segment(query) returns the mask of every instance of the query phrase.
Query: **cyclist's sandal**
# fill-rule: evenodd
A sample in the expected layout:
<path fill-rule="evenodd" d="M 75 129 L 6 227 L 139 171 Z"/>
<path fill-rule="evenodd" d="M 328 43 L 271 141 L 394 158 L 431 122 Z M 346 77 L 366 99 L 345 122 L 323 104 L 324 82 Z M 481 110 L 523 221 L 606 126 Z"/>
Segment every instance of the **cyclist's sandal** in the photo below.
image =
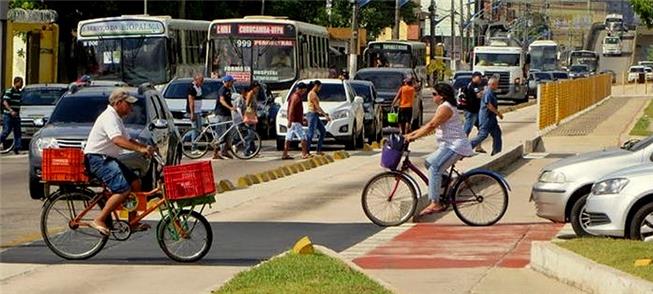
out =
<path fill-rule="evenodd" d="M 89 226 L 94 229 L 101 233 L 102 235 L 107 236 L 110 234 L 110 230 L 107 227 L 99 225 L 94 221 L 92 221 L 88 223 Z"/>
<path fill-rule="evenodd" d="M 441 207 L 439 208 L 426 208 L 422 210 L 419 214 L 419 216 L 423 216 L 431 214 L 436 213 L 444 212 L 446 209 L 445 207 Z"/>
<path fill-rule="evenodd" d="M 132 227 L 132 231 L 138 232 L 143 231 L 145 231 L 151 228 L 151 226 L 149 224 L 145 223 L 138 223 Z"/>

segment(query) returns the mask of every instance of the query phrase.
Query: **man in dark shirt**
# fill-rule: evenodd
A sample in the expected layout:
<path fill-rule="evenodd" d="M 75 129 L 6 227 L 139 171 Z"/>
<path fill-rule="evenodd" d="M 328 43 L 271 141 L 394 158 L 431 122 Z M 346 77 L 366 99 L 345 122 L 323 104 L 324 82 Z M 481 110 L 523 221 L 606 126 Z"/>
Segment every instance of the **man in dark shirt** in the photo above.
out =
<path fill-rule="evenodd" d="M 197 136 L 201 131 L 202 127 L 202 102 L 203 96 L 202 87 L 204 79 L 203 74 L 197 74 L 193 77 L 193 81 L 188 91 L 187 104 L 186 110 L 189 115 L 193 127 L 195 131 L 192 135 L 192 139 L 194 143 Z M 196 150 L 196 144 L 192 144 L 192 152 L 200 152 Z"/>
<path fill-rule="evenodd" d="M 231 75 L 227 75 L 222 79 L 223 85 L 218 92 L 218 101 L 216 101 L 216 105 L 214 111 L 217 117 L 217 121 L 222 124 L 216 126 L 216 131 L 218 136 L 222 136 L 227 131 L 228 127 L 224 122 L 232 121 L 232 112 L 236 111 L 232 103 L 232 98 L 233 84 L 235 79 Z M 219 148 L 216 149 L 214 153 L 213 159 L 234 158 L 226 151 L 226 140 L 228 134 L 222 137 L 223 139 L 220 144 Z"/>
<path fill-rule="evenodd" d="M 501 119 L 503 119 L 503 115 L 498 111 L 498 101 L 494 92 L 498 87 L 498 78 L 494 77 L 490 78 L 482 100 L 480 105 L 479 118 L 480 127 L 478 135 L 470 141 L 473 147 L 479 146 L 490 134 L 493 140 L 492 156 L 502 151 L 502 139 L 501 137 L 502 133 L 497 120 L 497 116 Z"/>
<path fill-rule="evenodd" d="M 464 97 L 461 100 L 461 106 L 460 108 L 464 110 L 465 121 L 464 128 L 464 132 L 469 136 L 474 125 L 479 129 L 479 123 L 478 116 L 480 108 L 480 102 L 483 97 L 483 90 L 485 86 L 481 73 L 476 71 L 472 74 L 472 78 L 470 82 L 463 90 Z M 476 152 L 485 153 L 485 152 L 480 145 L 476 147 Z"/>
<path fill-rule="evenodd" d="M 303 127 L 304 115 L 302 97 L 307 92 L 307 85 L 301 82 L 297 84 L 297 88 L 294 93 L 291 94 L 288 100 L 288 107 L 287 112 L 288 122 L 287 127 L 288 127 L 285 139 L 284 151 L 283 152 L 282 159 L 292 159 L 294 158 L 288 155 L 288 151 L 290 147 L 290 141 L 297 139 L 301 141 L 302 151 L 302 158 L 309 158 L 306 137 L 304 133 Z"/>
<path fill-rule="evenodd" d="M 3 118 L 3 130 L 0 136 L 0 143 L 3 144 L 3 150 L 5 145 L 5 139 L 8 137 L 9 133 L 13 131 L 14 137 L 14 147 L 13 152 L 18 155 L 21 148 L 21 120 L 20 116 L 21 100 L 21 90 L 23 86 L 23 80 L 20 76 L 13 79 L 13 87 L 5 91 L 1 102 Z"/>

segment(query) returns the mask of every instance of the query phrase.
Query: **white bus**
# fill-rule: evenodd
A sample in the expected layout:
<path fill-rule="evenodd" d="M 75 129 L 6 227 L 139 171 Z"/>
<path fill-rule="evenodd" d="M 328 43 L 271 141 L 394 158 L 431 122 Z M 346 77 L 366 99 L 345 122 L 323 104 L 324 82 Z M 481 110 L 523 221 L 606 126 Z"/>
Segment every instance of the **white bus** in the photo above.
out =
<path fill-rule="evenodd" d="M 369 42 L 364 52 L 364 56 L 367 67 L 388 67 L 413 68 L 418 76 L 420 82 L 426 81 L 426 44 L 422 42 L 399 40 L 390 40 L 386 41 L 375 41 Z"/>
<path fill-rule="evenodd" d="M 588 66 L 591 73 L 596 73 L 599 65 L 599 54 L 593 51 L 585 50 L 576 50 L 578 51 L 573 51 L 569 54 L 568 63 L 568 67 L 579 64 L 583 64 Z"/>
<path fill-rule="evenodd" d="M 210 22 L 206 21 L 173 19 L 167 16 L 126 15 L 124 16 L 92 19 L 79 22 L 77 32 L 78 45 L 81 52 L 79 57 L 80 69 L 80 75 L 87 74 L 95 79 L 106 80 L 119 80 L 131 85 L 138 85 L 147 81 L 159 87 L 176 77 L 188 77 L 204 71 L 204 46 L 206 39 L 206 35 Z"/>
<path fill-rule="evenodd" d="M 558 69 L 558 45 L 556 42 L 549 40 L 538 40 L 533 42 L 529 46 L 529 53 L 530 61 L 529 70 L 552 71 Z"/>
<path fill-rule="evenodd" d="M 527 87 L 524 70 L 526 63 L 526 57 L 521 47 L 497 46 L 480 46 L 474 48 L 473 64 L 473 71 L 483 72 L 487 77 L 496 76 L 499 78 L 499 88 L 496 92 L 497 98 L 502 99 L 520 101 L 527 101 Z"/>
<path fill-rule="evenodd" d="M 284 17 L 256 16 L 248 16 L 240 19 L 231 19 L 215 20 L 211 22 L 208 37 L 210 41 L 206 59 L 207 75 L 218 78 L 228 74 L 233 76 L 237 81 L 250 82 L 252 74 L 255 80 L 266 83 L 269 90 L 286 90 L 297 80 L 311 78 L 324 78 L 328 77 L 329 35 L 326 27 L 290 20 Z"/>

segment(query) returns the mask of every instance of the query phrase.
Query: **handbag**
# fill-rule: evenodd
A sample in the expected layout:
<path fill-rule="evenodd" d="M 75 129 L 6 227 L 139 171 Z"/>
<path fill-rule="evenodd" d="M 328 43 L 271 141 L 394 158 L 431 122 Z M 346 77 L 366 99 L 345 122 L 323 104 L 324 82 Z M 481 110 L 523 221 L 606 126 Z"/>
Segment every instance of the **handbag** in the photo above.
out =
<path fill-rule="evenodd" d="M 258 118 L 255 110 L 250 106 L 248 106 L 245 111 L 244 115 L 243 120 L 244 123 L 250 125 L 254 125 L 258 123 Z"/>
<path fill-rule="evenodd" d="M 393 107 L 387 114 L 387 122 L 390 123 L 397 123 L 398 121 L 398 113 L 396 109 L 396 108 Z"/>

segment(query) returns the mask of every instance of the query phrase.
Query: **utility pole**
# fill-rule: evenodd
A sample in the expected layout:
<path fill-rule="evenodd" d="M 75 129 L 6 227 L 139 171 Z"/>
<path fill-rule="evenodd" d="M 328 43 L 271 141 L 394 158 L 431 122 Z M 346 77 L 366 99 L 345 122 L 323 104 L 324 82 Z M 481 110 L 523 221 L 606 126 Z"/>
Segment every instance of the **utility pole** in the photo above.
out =
<path fill-rule="evenodd" d="M 395 0 L 395 23 L 393 29 L 393 34 L 392 38 L 395 40 L 398 40 L 399 38 L 400 22 L 400 0 Z"/>
<path fill-rule="evenodd" d="M 5 35 L 8 35 L 7 31 L 6 33 L 7 25 L 8 1 L 0 1 L 0 61 L 0 89 L 5 90 L 5 75 L 7 71 L 5 69 L 5 61 L 6 63 L 5 57 L 7 48 L 5 42 Z"/>
<path fill-rule="evenodd" d="M 432 61 L 435 56 L 435 51 L 436 39 L 435 35 L 436 21 L 437 5 L 436 0 L 431 0 L 430 13 L 430 57 Z"/>
<path fill-rule="evenodd" d="M 147 0 L 144 0 L 144 14 L 146 15 L 148 14 L 147 9 Z"/>
<path fill-rule="evenodd" d="M 455 4 L 454 0 L 451 0 L 451 10 L 450 14 L 451 28 L 451 34 L 450 38 L 451 42 L 451 50 L 450 54 L 451 60 L 451 70 L 455 70 L 456 66 L 454 65 L 456 64 L 455 57 L 455 47 L 456 49 L 455 42 L 456 37 L 455 28 L 455 20 L 454 16 L 455 10 Z"/>
<path fill-rule="evenodd" d="M 261 0 L 261 15 L 265 15 L 265 0 Z"/>
<path fill-rule="evenodd" d="M 464 63 L 466 61 L 465 54 L 466 51 L 465 42 L 463 31 L 464 29 L 463 27 L 465 22 L 464 21 L 464 17 L 463 0 L 459 0 L 460 8 L 460 14 L 459 12 L 460 19 L 459 28 L 461 44 L 461 59 Z"/>
<path fill-rule="evenodd" d="M 358 47 L 358 15 L 359 5 L 357 0 L 353 0 L 352 3 L 353 8 L 352 15 L 352 28 L 350 44 L 349 72 L 349 76 L 352 77 L 354 76 L 357 70 L 357 61 L 359 48 Z"/>

